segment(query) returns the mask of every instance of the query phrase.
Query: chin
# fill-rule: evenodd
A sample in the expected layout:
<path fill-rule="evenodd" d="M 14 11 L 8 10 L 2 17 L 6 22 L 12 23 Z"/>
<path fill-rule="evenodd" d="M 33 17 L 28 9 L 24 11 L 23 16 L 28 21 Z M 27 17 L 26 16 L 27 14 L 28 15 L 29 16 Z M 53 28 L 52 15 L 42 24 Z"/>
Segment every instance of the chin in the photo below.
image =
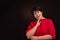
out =
<path fill-rule="evenodd" d="M 35 18 L 38 20 L 40 18 Z"/>

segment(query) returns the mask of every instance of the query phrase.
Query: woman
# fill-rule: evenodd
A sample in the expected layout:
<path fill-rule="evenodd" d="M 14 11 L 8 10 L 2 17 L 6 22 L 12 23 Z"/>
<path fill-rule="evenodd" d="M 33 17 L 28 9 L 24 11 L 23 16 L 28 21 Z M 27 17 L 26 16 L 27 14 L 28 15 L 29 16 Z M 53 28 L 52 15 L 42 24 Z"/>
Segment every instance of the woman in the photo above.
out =
<path fill-rule="evenodd" d="M 26 33 L 27 39 L 34 40 L 49 40 L 56 39 L 56 35 L 54 25 L 52 20 L 48 18 L 45 18 L 43 15 L 42 8 L 41 10 L 39 6 L 35 6 L 37 7 L 32 8 L 32 12 L 33 16 L 37 19 L 33 21 L 29 24 L 29 25 L 26 31 Z"/>

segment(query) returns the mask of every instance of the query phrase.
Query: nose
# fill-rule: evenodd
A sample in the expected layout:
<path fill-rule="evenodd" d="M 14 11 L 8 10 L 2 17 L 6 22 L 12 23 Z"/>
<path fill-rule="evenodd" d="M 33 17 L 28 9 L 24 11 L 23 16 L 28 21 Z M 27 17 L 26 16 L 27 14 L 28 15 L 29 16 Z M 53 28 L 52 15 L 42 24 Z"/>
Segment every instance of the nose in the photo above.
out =
<path fill-rule="evenodd" d="M 36 12 L 36 16 L 39 16 L 38 12 L 37 14 Z"/>

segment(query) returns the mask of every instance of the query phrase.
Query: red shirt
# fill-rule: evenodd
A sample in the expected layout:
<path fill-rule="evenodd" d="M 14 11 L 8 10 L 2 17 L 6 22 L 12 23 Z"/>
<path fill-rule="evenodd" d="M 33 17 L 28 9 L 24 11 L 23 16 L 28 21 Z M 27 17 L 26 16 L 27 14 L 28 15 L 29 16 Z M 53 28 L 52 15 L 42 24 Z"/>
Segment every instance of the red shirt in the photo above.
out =
<path fill-rule="evenodd" d="M 35 36 L 40 36 L 49 34 L 50 35 L 54 38 L 52 39 L 56 39 L 56 37 L 55 28 L 52 20 L 47 18 L 41 20 L 41 24 L 38 26 L 34 35 Z M 35 20 L 36 21 L 32 21 L 29 25 L 26 32 L 27 32 L 31 29 L 33 28 L 37 21 Z"/>

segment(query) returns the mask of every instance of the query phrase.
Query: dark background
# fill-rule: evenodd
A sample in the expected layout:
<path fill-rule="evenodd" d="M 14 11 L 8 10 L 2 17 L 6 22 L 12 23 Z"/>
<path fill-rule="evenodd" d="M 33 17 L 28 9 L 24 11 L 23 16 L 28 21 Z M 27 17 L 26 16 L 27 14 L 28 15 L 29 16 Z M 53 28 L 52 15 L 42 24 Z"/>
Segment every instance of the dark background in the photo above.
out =
<path fill-rule="evenodd" d="M 60 27 L 59 25 L 60 21 L 59 23 L 59 18 L 60 14 L 59 16 L 60 12 L 59 7 L 60 9 L 59 5 L 59 1 L 57 0 L 0 0 L 0 21 L 1 19 L 0 24 L 1 22 L 0 29 L 0 40 L 6 40 L 4 39 L 9 40 L 27 40 L 25 35 L 25 31 L 30 21 L 33 20 L 32 17 L 31 13 L 31 9 L 34 5 L 38 5 L 43 8 L 44 12 L 44 16 L 48 18 L 51 18 L 53 20 L 56 30 L 57 37 L 56 35 L 57 39 L 57 40 L 60 39 L 59 37 L 60 37 L 59 27 Z"/>

